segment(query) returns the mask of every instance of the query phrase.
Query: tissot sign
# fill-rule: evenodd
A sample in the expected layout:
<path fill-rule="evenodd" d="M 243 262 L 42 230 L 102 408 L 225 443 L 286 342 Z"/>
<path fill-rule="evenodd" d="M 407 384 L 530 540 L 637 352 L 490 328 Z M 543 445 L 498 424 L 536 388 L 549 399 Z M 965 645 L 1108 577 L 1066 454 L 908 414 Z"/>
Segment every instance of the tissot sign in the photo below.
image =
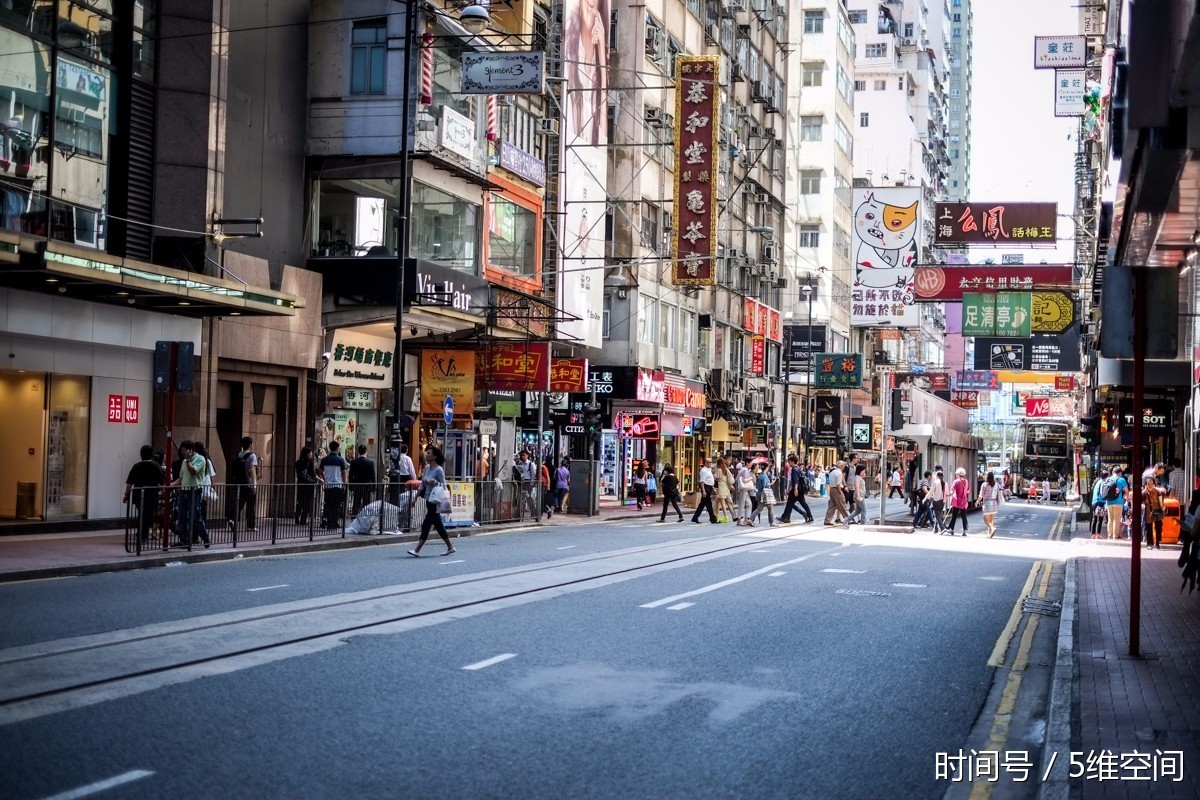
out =
<path fill-rule="evenodd" d="M 1161 400 L 1151 400 L 1143 402 L 1142 428 L 1143 433 L 1154 436 L 1170 434 L 1171 429 L 1171 419 L 1172 405 L 1171 401 Z M 1134 421 L 1133 407 L 1132 400 L 1119 400 L 1118 406 L 1121 422 L 1121 431 L 1123 438 L 1132 432 Z"/>

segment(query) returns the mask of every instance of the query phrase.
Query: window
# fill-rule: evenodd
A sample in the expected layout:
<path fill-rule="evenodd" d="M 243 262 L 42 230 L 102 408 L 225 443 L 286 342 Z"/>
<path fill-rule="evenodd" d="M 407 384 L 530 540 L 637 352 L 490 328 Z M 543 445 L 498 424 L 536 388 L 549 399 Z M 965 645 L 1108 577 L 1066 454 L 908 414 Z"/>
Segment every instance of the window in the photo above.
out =
<path fill-rule="evenodd" d="M 537 214 L 532 211 L 494 192 L 491 196 L 489 228 L 489 250 L 488 261 L 491 266 L 501 268 L 523 276 L 533 276 L 536 272 L 536 251 L 539 243 L 537 233 Z"/>
<path fill-rule="evenodd" d="M 952 187 L 954 188 L 958 188 L 959 186 L 959 181 L 957 180 L 953 180 L 952 183 Z"/>
<path fill-rule="evenodd" d="M 887 43 L 866 44 L 864 54 L 865 58 L 886 58 L 888 54 L 888 47 Z"/>
<path fill-rule="evenodd" d="M 837 87 L 839 92 L 848 103 L 853 103 L 853 82 L 849 75 L 840 62 L 837 66 Z"/>
<path fill-rule="evenodd" d="M 352 30 L 351 65 L 351 94 L 385 94 L 386 58 L 387 49 L 386 20 L 379 19 L 355 23 Z"/>
<path fill-rule="evenodd" d="M 658 306 L 656 299 L 645 295 L 640 295 L 638 322 L 638 340 L 648 344 L 654 344 L 654 338 L 658 332 L 657 317 Z"/>
<path fill-rule="evenodd" d="M 823 116 L 818 115 L 813 116 L 801 116 L 801 141 L 822 141 Z"/>
<path fill-rule="evenodd" d="M 679 348 L 682 353 L 689 355 L 694 353 L 697 336 L 696 335 L 696 317 L 695 313 L 682 309 L 680 311 L 680 330 L 681 340 L 679 344 Z"/>
<path fill-rule="evenodd" d="M 853 137 L 848 129 L 840 118 L 835 121 L 835 140 L 848 157 L 853 157 Z"/>
<path fill-rule="evenodd" d="M 853 10 L 848 12 L 849 19 L 852 24 L 863 24 L 867 22 L 867 10 Z"/>
<path fill-rule="evenodd" d="M 874 81 L 874 90 L 879 91 L 885 91 L 887 87 L 885 79 L 878 79 Z"/>
<path fill-rule="evenodd" d="M 480 233 L 480 207 L 455 196 L 419 182 L 413 182 L 411 244 L 413 257 L 434 261 L 444 266 L 472 274 L 478 274 L 478 257 Z M 389 236 L 388 231 L 395 228 L 381 223 L 382 233 Z M 394 187 L 390 189 L 389 200 L 394 200 Z"/>
<path fill-rule="evenodd" d="M 804 14 L 804 33 L 817 34 L 823 33 L 824 29 L 824 10 L 806 10 Z"/>
<path fill-rule="evenodd" d="M 645 53 L 652 60 L 656 60 L 661 57 L 660 52 L 664 43 L 664 37 L 661 26 L 647 12 L 645 24 Z"/>
<path fill-rule="evenodd" d="M 913 38 L 915 29 L 914 27 L 914 23 L 908 22 L 910 23 L 904 23 L 903 28 L 903 36 L 906 38 Z"/>
<path fill-rule="evenodd" d="M 898 89 L 903 90 L 905 89 L 905 78 L 902 76 L 898 78 Z"/>
<path fill-rule="evenodd" d="M 866 85 L 865 80 L 854 80 L 854 91 L 865 91 Z"/>
<path fill-rule="evenodd" d="M 864 128 L 869 126 L 869 113 L 865 112 L 861 112 L 859 116 L 859 126 Z"/>
<path fill-rule="evenodd" d="M 815 224 L 802 224 L 798 226 L 799 228 L 799 246 L 803 248 L 814 248 L 819 247 L 819 241 L 820 235 L 819 230 L 820 226 Z"/>
<path fill-rule="evenodd" d="M 811 87 L 817 87 L 822 85 L 824 66 L 824 62 L 816 62 L 802 64 L 802 86 Z"/>
<path fill-rule="evenodd" d="M 658 206 L 649 202 L 643 202 L 641 216 L 641 227 L 642 245 L 658 253 L 660 251 L 662 240 L 660 233 L 661 212 Z"/>
<path fill-rule="evenodd" d="M 954 27 L 952 31 L 952 36 L 956 38 L 961 38 L 961 27 Z"/>
<path fill-rule="evenodd" d="M 953 149 L 949 151 L 952 158 L 959 158 L 960 153 L 960 149 Z"/>
<path fill-rule="evenodd" d="M 802 170 L 800 180 L 800 190 L 801 194 L 819 194 L 821 190 L 821 176 L 822 174 L 820 170 Z"/>
<path fill-rule="evenodd" d="M 673 305 L 669 305 L 663 304 L 660 310 L 659 338 L 658 342 L 660 346 L 671 349 L 676 347 L 675 339 L 677 331 L 676 317 L 677 315 L 677 307 Z"/>
<path fill-rule="evenodd" d="M 953 21 L 957 23 L 962 21 L 961 20 L 961 13 L 954 13 L 952 16 Z"/>
<path fill-rule="evenodd" d="M 847 259 L 851 258 L 851 239 L 849 234 L 842 226 L 835 223 L 834 234 L 834 247 L 837 252 Z"/>

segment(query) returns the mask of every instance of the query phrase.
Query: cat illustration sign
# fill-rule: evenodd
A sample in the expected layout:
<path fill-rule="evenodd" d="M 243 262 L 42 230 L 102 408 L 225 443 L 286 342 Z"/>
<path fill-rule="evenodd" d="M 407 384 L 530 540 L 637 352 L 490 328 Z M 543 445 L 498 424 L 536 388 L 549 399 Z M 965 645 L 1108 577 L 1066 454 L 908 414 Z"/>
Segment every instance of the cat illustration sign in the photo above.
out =
<path fill-rule="evenodd" d="M 854 191 L 854 277 L 851 294 L 852 324 L 856 326 L 894 325 L 898 327 L 911 327 L 919 325 L 919 317 L 915 305 L 914 273 L 918 257 L 918 232 L 922 230 L 920 208 L 920 187 L 876 187 Z"/>

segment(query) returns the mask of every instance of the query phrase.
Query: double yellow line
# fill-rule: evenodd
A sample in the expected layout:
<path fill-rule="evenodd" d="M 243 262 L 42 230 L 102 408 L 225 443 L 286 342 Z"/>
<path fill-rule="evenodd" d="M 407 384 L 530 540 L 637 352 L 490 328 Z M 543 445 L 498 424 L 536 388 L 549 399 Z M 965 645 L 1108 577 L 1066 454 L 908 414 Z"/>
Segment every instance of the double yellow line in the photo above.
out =
<path fill-rule="evenodd" d="M 1028 666 L 1031 647 L 1041 619 L 1040 614 L 1030 614 L 1010 667 L 984 750 L 999 753 L 1005 750 L 1010 727 L 1024 672 Z M 1013 608 L 1008 621 L 996 643 L 988 662 L 989 666 L 1002 667 L 1014 635 L 1024 614 L 1024 602 L 1027 597 L 1043 599 L 1047 596 L 1049 582 L 1053 569 L 1053 561 L 1042 560 L 1034 563 Z M 989 781 L 975 781 L 969 796 L 972 800 L 981 800 L 990 797 L 994 783 Z M 1064 517 L 1060 516 L 1051 532 L 1051 539 L 1063 529 Z M 1038 590 L 1032 592 L 1036 582 Z"/>

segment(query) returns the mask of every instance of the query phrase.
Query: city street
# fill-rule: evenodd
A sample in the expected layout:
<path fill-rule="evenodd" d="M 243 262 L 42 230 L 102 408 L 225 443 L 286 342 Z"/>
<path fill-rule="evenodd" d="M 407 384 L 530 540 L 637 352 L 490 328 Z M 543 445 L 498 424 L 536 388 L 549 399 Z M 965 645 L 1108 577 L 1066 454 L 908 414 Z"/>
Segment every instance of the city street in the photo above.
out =
<path fill-rule="evenodd" d="M 997 796 L 1033 796 L 1040 753 L 1037 740 L 1057 619 L 1019 611 L 1025 596 L 1061 599 L 1062 508 L 1006 507 L 997 539 L 974 533 L 967 539 L 802 526 L 752 529 L 637 519 L 463 537 L 454 556 L 413 559 L 395 545 L 4 585 L 0 594 L 7 612 L 0 636 L 0 768 L 6 776 L 6 798 L 44 798 L 87 787 L 109 797 L 933 797 L 956 785 L 934 779 L 938 755 L 976 749 L 1028 750 L 1035 768 L 1030 782 L 997 786 Z M 1016 707 L 999 720 L 1000 690 L 1022 673 Z"/>

